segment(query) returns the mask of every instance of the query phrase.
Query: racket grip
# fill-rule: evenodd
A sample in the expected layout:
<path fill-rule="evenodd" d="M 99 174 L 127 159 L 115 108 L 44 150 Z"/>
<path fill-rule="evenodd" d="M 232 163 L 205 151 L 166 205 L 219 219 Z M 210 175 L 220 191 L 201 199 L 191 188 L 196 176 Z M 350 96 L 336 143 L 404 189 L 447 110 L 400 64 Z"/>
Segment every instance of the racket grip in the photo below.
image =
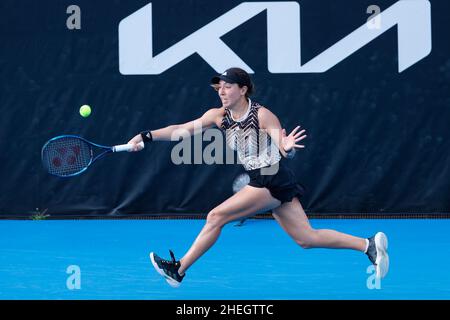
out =
<path fill-rule="evenodd" d="M 133 149 L 133 144 L 123 144 L 121 145 L 117 145 L 112 147 L 113 152 L 120 152 L 129 151 Z M 141 142 L 137 144 L 143 148 L 144 148 L 144 142 Z"/>

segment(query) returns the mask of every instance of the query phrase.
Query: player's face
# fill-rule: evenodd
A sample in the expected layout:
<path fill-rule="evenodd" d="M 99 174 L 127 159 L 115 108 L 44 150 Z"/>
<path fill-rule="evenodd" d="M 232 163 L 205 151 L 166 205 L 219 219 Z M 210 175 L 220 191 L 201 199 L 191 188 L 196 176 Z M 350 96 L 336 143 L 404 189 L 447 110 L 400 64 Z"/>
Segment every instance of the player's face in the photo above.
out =
<path fill-rule="evenodd" d="M 235 105 L 241 98 L 245 97 L 246 87 L 241 88 L 236 84 L 231 84 L 221 80 L 216 86 L 216 90 L 217 90 L 220 98 L 224 107 L 231 107 Z"/>

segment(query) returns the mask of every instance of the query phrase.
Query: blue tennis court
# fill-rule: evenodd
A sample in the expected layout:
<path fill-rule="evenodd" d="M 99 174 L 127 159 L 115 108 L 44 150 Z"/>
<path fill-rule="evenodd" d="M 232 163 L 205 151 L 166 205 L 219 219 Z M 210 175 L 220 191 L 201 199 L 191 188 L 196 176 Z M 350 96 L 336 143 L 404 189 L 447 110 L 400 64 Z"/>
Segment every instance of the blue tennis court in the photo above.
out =
<path fill-rule="evenodd" d="M 239 228 L 230 222 L 224 229 L 216 245 L 188 270 L 186 278 L 178 289 L 171 288 L 153 269 L 148 256 L 150 251 L 154 251 L 168 259 L 171 248 L 179 258 L 184 254 L 204 224 L 204 220 L 55 220 L 33 221 L 7 220 L 0 221 L 1 248 L 0 267 L 0 299 L 143 299 L 147 300 L 200 299 L 256 299 L 260 300 L 279 299 L 450 299 L 450 277 L 448 271 L 450 259 L 450 240 L 447 233 L 450 228 L 450 221 L 443 219 L 312 219 L 311 223 L 314 228 L 331 228 L 359 236 L 366 237 L 380 230 L 389 236 L 390 271 L 387 277 L 378 282 L 374 278 L 370 262 L 364 254 L 349 250 L 316 249 L 306 250 L 295 244 L 273 219 L 251 219 Z"/>

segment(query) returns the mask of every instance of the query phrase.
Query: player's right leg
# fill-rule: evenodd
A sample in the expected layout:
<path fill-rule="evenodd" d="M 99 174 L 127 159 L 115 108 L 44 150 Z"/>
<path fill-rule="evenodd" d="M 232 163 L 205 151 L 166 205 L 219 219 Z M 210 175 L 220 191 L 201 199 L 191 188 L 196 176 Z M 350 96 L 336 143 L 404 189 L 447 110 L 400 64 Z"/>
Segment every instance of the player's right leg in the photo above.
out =
<path fill-rule="evenodd" d="M 205 225 L 188 251 L 178 262 L 172 254 L 172 260 L 164 260 L 152 252 L 150 256 L 153 265 L 160 274 L 165 277 L 167 281 L 171 286 L 175 287 L 179 286 L 184 276 L 185 271 L 211 247 L 215 243 L 219 236 L 223 226 L 229 222 L 241 219 L 255 214 L 259 212 L 272 209 L 280 205 L 280 201 L 274 198 L 267 188 L 258 188 L 247 185 L 238 192 L 210 211 L 207 217 Z"/>

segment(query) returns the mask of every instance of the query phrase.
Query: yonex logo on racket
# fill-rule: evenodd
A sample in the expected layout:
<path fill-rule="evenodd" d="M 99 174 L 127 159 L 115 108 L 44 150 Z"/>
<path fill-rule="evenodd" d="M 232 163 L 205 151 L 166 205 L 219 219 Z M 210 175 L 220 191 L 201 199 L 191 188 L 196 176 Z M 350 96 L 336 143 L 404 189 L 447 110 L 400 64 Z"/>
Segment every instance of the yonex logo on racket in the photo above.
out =
<path fill-rule="evenodd" d="M 79 157 L 81 150 L 82 149 L 78 146 L 73 146 L 69 147 L 61 147 L 57 148 L 54 156 L 52 159 L 53 164 L 57 167 L 60 167 L 66 165 L 72 166 L 76 164 L 77 160 Z"/>
<path fill-rule="evenodd" d="M 430 54 L 432 46 L 431 33 L 431 8 L 429 0 L 399 0 L 391 6 L 375 16 L 370 21 L 382 21 L 378 28 L 370 28 L 365 21 L 361 26 L 306 63 L 301 60 L 300 3 L 294 1 L 270 2 L 244 2 L 155 56 L 153 54 L 152 4 L 150 3 L 122 20 L 119 25 L 119 71 L 125 75 L 146 74 L 151 75 L 160 74 L 195 53 L 204 59 L 216 72 L 221 72 L 231 65 L 242 68 L 251 74 L 255 72 L 220 38 L 262 12 L 267 10 L 267 40 L 268 70 L 273 73 L 320 73 L 325 72 L 392 28 L 397 26 L 398 40 L 398 71 L 402 72 Z"/>
<path fill-rule="evenodd" d="M 81 170 L 89 165 L 92 157 L 92 149 L 80 139 L 76 139 L 70 136 L 62 136 L 49 140 L 44 146 L 42 152 L 42 159 L 44 167 L 52 174 L 60 176 L 68 176 Z"/>
<path fill-rule="evenodd" d="M 81 137 L 73 135 L 63 135 L 52 138 L 45 143 L 41 151 L 41 158 L 44 168 L 51 174 L 60 177 L 69 177 L 78 175 L 85 171 L 89 166 L 106 155 L 110 153 L 128 151 L 134 148 L 132 144 L 109 146 L 100 145 L 87 140 Z M 144 148 L 144 142 L 141 142 L 141 148 Z M 98 150 L 95 155 L 94 149 Z"/>

